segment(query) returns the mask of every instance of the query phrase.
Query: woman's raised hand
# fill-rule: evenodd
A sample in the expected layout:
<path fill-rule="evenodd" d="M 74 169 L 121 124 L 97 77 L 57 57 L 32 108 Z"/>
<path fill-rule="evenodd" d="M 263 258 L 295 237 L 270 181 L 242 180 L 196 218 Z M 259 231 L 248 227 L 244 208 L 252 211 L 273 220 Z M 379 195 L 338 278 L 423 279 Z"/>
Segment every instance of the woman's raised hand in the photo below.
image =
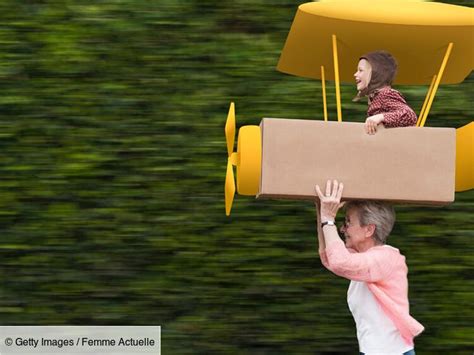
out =
<path fill-rule="evenodd" d="M 341 203 L 341 199 L 343 190 L 343 182 L 339 183 L 336 179 L 332 183 L 329 179 L 326 184 L 326 190 L 325 194 L 322 193 L 318 184 L 315 188 L 320 201 L 320 214 L 322 222 L 329 221 L 334 221 L 336 217 L 338 211 L 345 203 Z"/>

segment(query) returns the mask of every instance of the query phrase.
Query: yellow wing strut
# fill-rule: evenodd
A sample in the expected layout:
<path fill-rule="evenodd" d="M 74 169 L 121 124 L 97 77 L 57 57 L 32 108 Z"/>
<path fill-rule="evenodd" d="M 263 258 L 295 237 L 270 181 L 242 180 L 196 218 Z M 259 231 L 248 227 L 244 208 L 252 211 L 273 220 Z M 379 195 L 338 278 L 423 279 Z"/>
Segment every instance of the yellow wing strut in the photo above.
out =
<path fill-rule="evenodd" d="M 449 44 L 442 63 L 436 78 L 435 83 L 430 94 L 430 96 L 424 112 L 422 119 L 421 117 L 420 127 L 424 127 L 427 117 L 429 112 L 437 90 L 445 69 L 448 60 L 451 53 L 453 46 L 453 42 L 449 43 Z"/>
<path fill-rule="evenodd" d="M 333 34 L 332 37 L 333 59 L 334 61 L 335 79 L 336 97 L 337 111 L 338 122 L 342 121 L 341 103 L 340 90 L 339 69 L 338 57 L 337 46 L 337 40 L 336 35 Z"/>
<path fill-rule="evenodd" d="M 418 117 L 418 119 L 416 125 L 418 127 L 420 126 L 421 120 L 424 114 L 428 100 L 433 88 L 437 75 L 435 73 L 432 80 L 425 98 L 422 108 Z"/>
<path fill-rule="evenodd" d="M 327 109 L 326 92 L 325 79 L 325 75 L 324 66 L 321 66 L 321 73 L 322 91 L 323 103 L 324 117 L 324 121 L 328 121 Z"/>

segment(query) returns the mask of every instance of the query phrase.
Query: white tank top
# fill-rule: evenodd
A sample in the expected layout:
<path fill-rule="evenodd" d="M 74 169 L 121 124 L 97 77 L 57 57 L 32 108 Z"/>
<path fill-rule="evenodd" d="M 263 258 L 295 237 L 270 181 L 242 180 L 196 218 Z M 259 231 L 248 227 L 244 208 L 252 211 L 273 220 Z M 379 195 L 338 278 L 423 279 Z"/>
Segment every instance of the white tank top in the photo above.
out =
<path fill-rule="evenodd" d="M 411 350 L 413 347 L 405 343 L 399 331 L 391 320 L 384 312 L 367 286 L 365 282 L 351 281 L 348 291 L 347 298 L 349 308 L 354 318 L 356 325 L 359 350 L 367 355 L 382 355 L 395 354 L 400 355 L 407 351 Z"/>

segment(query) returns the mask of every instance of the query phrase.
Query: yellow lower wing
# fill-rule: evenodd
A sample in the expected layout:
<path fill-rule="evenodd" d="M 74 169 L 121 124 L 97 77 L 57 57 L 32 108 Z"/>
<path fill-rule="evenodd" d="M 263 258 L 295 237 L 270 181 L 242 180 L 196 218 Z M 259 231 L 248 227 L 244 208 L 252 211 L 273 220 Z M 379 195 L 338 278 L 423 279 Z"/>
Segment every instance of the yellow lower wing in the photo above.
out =
<path fill-rule="evenodd" d="M 456 130 L 456 167 L 455 190 L 457 192 L 469 190 L 474 188 L 474 121 L 462 127 L 461 127 Z"/>

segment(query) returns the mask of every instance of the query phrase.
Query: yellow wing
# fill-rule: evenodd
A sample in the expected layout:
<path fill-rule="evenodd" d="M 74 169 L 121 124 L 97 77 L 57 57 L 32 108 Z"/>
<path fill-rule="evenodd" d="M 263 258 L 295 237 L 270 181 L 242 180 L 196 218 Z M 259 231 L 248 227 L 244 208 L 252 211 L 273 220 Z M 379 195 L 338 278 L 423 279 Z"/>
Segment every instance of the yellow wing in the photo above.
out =
<path fill-rule="evenodd" d="M 317 79 L 321 79 L 321 65 L 326 69 L 326 80 L 335 80 L 331 38 L 334 34 L 338 40 L 339 72 L 341 82 L 352 83 L 358 58 L 365 53 L 376 50 L 387 50 L 397 58 L 399 69 L 395 84 L 412 84 L 417 85 L 430 84 L 442 61 L 449 43 L 453 43 L 453 49 L 449 60 L 449 64 L 444 73 L 440 84 L 452 84 L 462 82 L 470 73 L 474 67 L 474 52 L 472 48 L 472 41 L 474 37 L 474 9 L 449 4 L 414 1 L 400 1 L 340 0 L 338 1 L 316 2 L 307 3 L 299 6 L 277 67 L 279 71 L 298 76 Z"/>

